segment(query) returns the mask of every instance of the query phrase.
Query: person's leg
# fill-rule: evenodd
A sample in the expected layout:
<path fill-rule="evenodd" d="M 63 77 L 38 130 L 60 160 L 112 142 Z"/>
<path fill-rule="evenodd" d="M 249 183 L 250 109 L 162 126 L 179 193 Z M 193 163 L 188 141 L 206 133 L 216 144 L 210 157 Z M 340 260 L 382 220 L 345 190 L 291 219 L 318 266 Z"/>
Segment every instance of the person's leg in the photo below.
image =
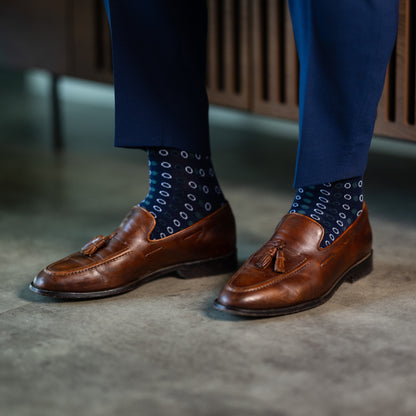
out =
<path fill-rule="evenodd" d="M 325 183 L 363 175 L 366 167 L 368 152 L 375 122 L 377 107 L 384 83 L 386 69 L 396 37 L 398 20 L 398 0 L 333 1 L 329 0 L 289 0 L 295 37 L 300 63 L 299 124 L 300 132 L 296 174 L 294 183 L 295 187 Z"/>
<path fill-rule="evenodd" d="M 222 290 L 216 303 L 218 309 L 244 315 L 265 316 L 286 314 L 317 306 L 327 300 L 343 281 L 362 277 L 371 270 L 371 230 L 362 194 L 362 178 L 365 168 L 376 115 L 377 106 L 382 90 L 387 64 L 395 41 L 398 18 L 398 0 L 333 1 L 329 0 L 289 0 L 300 63 L 300 134 L 295 185 L 298 191 L 289 214 L 284 217 L 272 238 L 246 262 Z"/>
<path fill-rule="evenodd" d="M 195 153 L 210 155 L 208 123 L 208 102 L 205 88 L 207 12 L 205 0 L 181 0 L 173 2 L 166 0 L 139 1 L 121 0 L 106 0 L 112 34 L 115 101 L 115 145 L 122 147 L 147 148 L 152 146 L 163 147 L 172 147 Z"/>
<path fill-rule="evenodd" d="M 80 252 L 59 261 L 45 268 L 34 280 L 30 288 L 40 294 L 63 298 L 88 298 L 109 296 L 125 292 L 162 274 L 175 272 L 184 277 L 191 277 L 229 272 L 235 269 L 236 262 L 235 243 L 235 227 L 232 213 L 221 192 L 211 163 L 208 126 L 208 103 L 205 88 L 206 24 L 206 0 L 155 0 L 149 1 L 105 0 L 112 33 L 116 120 L 115 135 L 115 146 L 146 149 L 149 157 L 149 192 L 146 198 L 132 209 L 118 229 L 107 237 L 99 236 L 82 248 Z"/>
<path fill-rule="evenodd" d="M 157 220 L 151 238 L 160 238 L 185 228 L 220 208 L 225 202 L 211 163 L 208 122 L 208 102 L 205 86 L 207 13 L 205 0 L 182 0 L 174 3 L 164 0 L 156 0 L 149 2 L 131 2 L 127 0 L 107 0 L 107 9 L 111 26 L 113 48 L 115 99 L 115 146 L 142 148 L 148 149 L 149 165 L 149 194 L 139 205 L 148 210 Z"/>
<path fill-rule="evenodd" d="M 315 2 L 309 0 L 289 1 L 293 26 L 301 64 L 300 83 L 300 134 L 295 185 L 298 189 L 290 211 L 307 215 L 322 225 L 326 231 L 320 246 L 328 246 L 348 228 L 362 212 L 363 198 L 362 183 L 380 95 L 384 84 L 385 72 L 397 32 L 398 12 L 398 0 L 353 2 L 334 2 L 323 0 Z M 354 20 L 348 16 L 358 16 Z"/>

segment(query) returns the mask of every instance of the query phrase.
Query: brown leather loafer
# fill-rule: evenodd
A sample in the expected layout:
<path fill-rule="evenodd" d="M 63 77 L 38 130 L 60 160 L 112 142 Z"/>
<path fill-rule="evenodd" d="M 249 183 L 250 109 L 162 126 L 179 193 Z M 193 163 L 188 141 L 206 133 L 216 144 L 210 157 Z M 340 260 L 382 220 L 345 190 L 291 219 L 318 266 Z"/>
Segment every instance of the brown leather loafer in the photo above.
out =
<path fill-rule="evenodd" d="M 277 227 L 275 233 L 267 243 L 249 258 L 223 288 L 214 304 L 216 309 L 238 315 L 258 317 L 278 316 L 298 312 L 315 307 L 327 301 L 344 281 L 354 282 L 372 271 L 372 236 L 366 205 L 361 214 L 345 232 L 328 247 L 321 248 L 320 243 L 324 234 L 322 226 L 309 217 L 295 213 L 286 215 Z"/>
<path fill-rule="evenodd" d="M 234 218 L 228 203 L 215 212 L 189 227 L 170 236 L 156 240 L 149 239 L 156 222 L 153 216 L 146 210 L 135 205 L 119 227 L 110 235 L 97 237 L 87 244 L 78 252 L 48 266 L 42 270 L 30 285 L 30 289 L 39 294 L 59 298 L 80 299 L 105 297 L 120 294 L 131 290 L 144 283 L 166 274 L 176 273 L 183 278 L 190 278 L 231 272 L 236 269 L 235 228 Z"/>

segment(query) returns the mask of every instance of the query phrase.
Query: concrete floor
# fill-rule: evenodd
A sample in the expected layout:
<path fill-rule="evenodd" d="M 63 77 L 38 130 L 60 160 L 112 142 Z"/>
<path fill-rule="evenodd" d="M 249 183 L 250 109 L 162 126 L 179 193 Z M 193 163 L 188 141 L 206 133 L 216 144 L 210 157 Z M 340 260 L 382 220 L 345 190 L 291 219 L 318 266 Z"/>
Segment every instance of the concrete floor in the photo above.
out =
<path fill-rule="evenodd" d="M 107 89 L 103 88 L 105 100 L 76 94 L 70 83 L 63 98 L 64 130 L 68 149 L 59 158 L 49 150 L 48 102 L 42 94 L 28 93 L 19 75 L 0 72 L 0 184 L 0 253 L 2 290 L 0 294 L 0 416 L 133 415 L 239 415 L 309 415 L 416 415 L 416 199 L 415 195 L 416 145 L 378 139 L 374 140 L 366 181 L 366 199 L 371 213 L 375 242 L 375 270 L 369 277 L 352 285 L 344 284 L 328 304 L 300 314 L 270 319 L 249 320 L 223 315 L 210 307 L 227 275 L 185 281 L 168 276 L 122 296 L 94 301 L 61 302 L 38 296 L 27 290 L 32 277 L 46 264 L 76 250 L 97 234 L 110 232 L 133 204 L 141 200 L 147 190 L 147 167 L 145 155 L 139 151 L 112 148 L 113 110 Z M 238 245 L 241 262 L 268 238 L 277 222 L 289 207 L 293 194 L 291 186 L 296 150 L 296 125 L 222 110 L 212 109 L 212 143 L 218 176 L 235 212 L 239 231 Z"/>

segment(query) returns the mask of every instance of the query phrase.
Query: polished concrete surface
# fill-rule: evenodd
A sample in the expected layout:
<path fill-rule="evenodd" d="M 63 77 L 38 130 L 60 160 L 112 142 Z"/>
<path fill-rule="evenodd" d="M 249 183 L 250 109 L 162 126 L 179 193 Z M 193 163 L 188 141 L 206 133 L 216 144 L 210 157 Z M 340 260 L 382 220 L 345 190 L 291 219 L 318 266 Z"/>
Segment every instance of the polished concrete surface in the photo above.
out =
<path fill-rule="evenodd" d="M 301 415 L 416 415 L 416 225 L 416 145 L 375 138 L 366 177 L 366 195 L 374 231 L 375 271 L 368 277 L 352 285 L 344 284 L 329 302 L 318 308 L 292 316 L 254 320 L 241 319 L 214 311 L 211 306 L 227 275 L 185 281 L 172 277 L 160 279 L 122 296 L 93 301 L 63 302 L 37 296 L 27 289 L 32 278 L 45 264 L 77 250 L 94 235 L 111 232 L 131 206 L 142 199 L 147 190 L 147 166 L 144 152 L 112 148 L 113 110 L 107 87 L 102 97 L 68 82 L 63 95 L 63 116 L 66 151 L 56 156 L 50 149 L 49 101 L 28 80 L 4 71 L 0 73 L 0 259 L 1 263 L 0 322 L 0 416 L 98 415 L 221 415 Z M 291 187 L 296 151 L 296 125 L 213 108 L 212 115 L 212 146 L 218 177 L 235 211 L 238 227 L 239 260 L 243 260 L 269 237 L 276 223 L 287 210 L 294 195 Z"/>

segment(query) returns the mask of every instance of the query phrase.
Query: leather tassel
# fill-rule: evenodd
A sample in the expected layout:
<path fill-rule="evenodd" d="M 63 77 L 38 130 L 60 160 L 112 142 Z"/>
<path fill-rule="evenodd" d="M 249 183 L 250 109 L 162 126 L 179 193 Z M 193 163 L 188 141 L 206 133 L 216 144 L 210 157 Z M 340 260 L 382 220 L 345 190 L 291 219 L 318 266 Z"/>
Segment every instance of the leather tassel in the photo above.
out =
<path fill-rule="evenodd" d="M 278 248 L 277 253 L 274 267 L 274 271 L 280 273 L 284 273 L 285 271 L 285 259 L 283 251 L 283 247 L 279 249 Z"/>
<path fill-rule="evenodd" d="M 264 269 L 270 265 L 272 261 L 277 249 L 276 247 L 272 247 L 271 249 L 267 250 L 267 252 L 257 259 L 255 265 L 257 268 Z"/>
<path fill-rule="evenodd" d="M 267 268 L 272 262 L 274 258 L 273 270 L 278 273 L 284 273 L 285 271 L 286 260 L 284 255 L 283 250 L 286 244 L 284 240 L 278 239 L 270 243 L 269 247 L 265 253 L 257 258 L 255 263 L 255 267 L 262 269 Z"/>
<path fill-rule="evenodd" d="M 91 257 L 94 254 L 116 235 L 116 233 L 114 232 L 108 236 L 104 237 L 101 235 L 98 236 L 88 243 L 83 247 L 82 246 L 81 252 L 83 255 Z"/>
<path fill-rule="evenodd" d="M 96 246 L 95 246 L 91 244 L 87 247 L 82 249 L 81 252 L 83 255 L 91 257 L 96 251 L 97 250 Z"/>

